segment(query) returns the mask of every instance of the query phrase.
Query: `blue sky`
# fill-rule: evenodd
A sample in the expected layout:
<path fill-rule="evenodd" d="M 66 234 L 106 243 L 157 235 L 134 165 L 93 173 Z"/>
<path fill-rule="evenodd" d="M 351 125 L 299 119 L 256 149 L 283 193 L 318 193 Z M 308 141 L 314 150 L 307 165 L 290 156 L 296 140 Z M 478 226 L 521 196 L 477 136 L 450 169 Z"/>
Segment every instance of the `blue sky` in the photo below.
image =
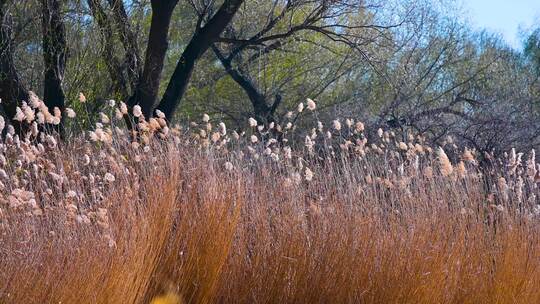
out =
<path fill-rule="evenodd" d="M 493 32 L 500 33 L 505 40 L 512 46 L 517 49 L 521 48 L 520 28 L 528 29 L 534 24 L 540 27 L 540 0 L 462 0 L 464 10 L 469 19 L 474 27 L 479 28 L 485 28 Z"/>

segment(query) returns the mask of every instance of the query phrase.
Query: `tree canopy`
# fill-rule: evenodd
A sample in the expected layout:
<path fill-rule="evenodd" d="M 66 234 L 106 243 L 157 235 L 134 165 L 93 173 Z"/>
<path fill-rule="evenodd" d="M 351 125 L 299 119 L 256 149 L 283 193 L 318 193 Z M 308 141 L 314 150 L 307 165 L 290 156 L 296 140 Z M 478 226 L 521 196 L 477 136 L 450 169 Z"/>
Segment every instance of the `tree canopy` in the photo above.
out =
<path fill-rule="evenodd" d="M 66 1 L 48 0 L 14 1 L 2 0 L 0 4 L 1 29 L 0 34 L 0 113 L 15 126 L 22 128 L 13 118 L 22 102 L 29 102 L 33 94 L 38 95 L 51 110 L 64 111 L 68 107 L 84 110 L 77 126 L 64 126 L 62 122 L 51 130 L 62 132 L 64 128 L 80 132 L 90 124 L 108 99 L 123 100 L 130 106 L 140 105 L 144 116 L 152 117 L 158 109 L 173 123 L 186 123 L 206 112 L 218 117 L 236 128 L 242 127 L 250 116 L 262 122 L 280 122 L 290 109 L 309 98 L 317 100 L 320 111 L 317 118 L 306 115 L 305 120 L 324 120 L 336 114 L 353 117 L 384 129 L 414 130 L 437 142 L 451 136 L 481 150 L 505 150 L 511 145 L 534 147 L 540 143 L 539 110 L 540 30 L 531 31 L 521 52 L 510 48 L 492 34 L 472 31 L 460 15 L 457 3 L 450 0 L 355 1 L 343 0 L 217 0 L 72 0 Z M 78 97 L 81 91 L 87 97 L 83 104 Z"/>

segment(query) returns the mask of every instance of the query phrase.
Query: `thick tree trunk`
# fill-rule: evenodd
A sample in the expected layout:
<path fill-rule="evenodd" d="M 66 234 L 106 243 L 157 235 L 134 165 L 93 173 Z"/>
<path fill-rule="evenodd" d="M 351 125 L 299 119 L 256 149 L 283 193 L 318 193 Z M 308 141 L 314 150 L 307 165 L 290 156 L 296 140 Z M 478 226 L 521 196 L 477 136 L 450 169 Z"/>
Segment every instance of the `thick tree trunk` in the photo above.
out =
<path fill-rule="evenodd" d="M 166 118 L 170 120 L 176 109 L 180 103 L 182 97 L 186 90 L 196 62 L 206 51 L 212 44 L 218 40 L 220 35 L 228 24 L 230 23 L 244 0 L 226 0 L 213 17 L 201 28 L 197 29 L 195 33 L 178 62 L 174 72 L 169 82 L 162 99 L 157 108 L 165 114 Z"/>
<path fill-rule="evenodd" d="M 143 115 L 147 118 L 151 116 L 157 97 L 159 89 L 161 74 L 163 69 L 165 56 L 168 48 L 168 34 L 172 15 L 174 8 L 179 0 L 152 0 L 152 16 L 144 67 L 141 77 L 134 93 L 128 101 L 128 104 L 132 107 L 138 104 L 142 109 Z"/>
<path fill-rule="evenodd" d="M 0 3 L 0 96 L 1 100 L 0 107 L 0 115 L 4 116 L 9 121 L 18 129 L 20 130 L 20 126 L 17 122 L 13 121 L 16 111 L 16 107 L 20 102 L 29 98 L 29 93 L 20 80 L 15 68 L 13 58 L 13 45 L 11 28 L 13 28 L 8 16 L 6 16 L 5 0 L 1 0 Z"/>
<path fill-rule="evenodd" d="M 44 74 L 44 91 L 43 100 L 45 104 L 51 111 L 57 106 L 63 113 L 65 108 L 65 96 L 62 86 L 65 70 L 67 46 L 66 43 L 65 28 L 61 16 L 61 5 L 59 0 L 42 0 L 42 8 L 43 14 L 42 19 L 43 41 L 43 52 L 45 69 Z M 58 131 L 62 131 L 62 123 L 54 129 Z"/>

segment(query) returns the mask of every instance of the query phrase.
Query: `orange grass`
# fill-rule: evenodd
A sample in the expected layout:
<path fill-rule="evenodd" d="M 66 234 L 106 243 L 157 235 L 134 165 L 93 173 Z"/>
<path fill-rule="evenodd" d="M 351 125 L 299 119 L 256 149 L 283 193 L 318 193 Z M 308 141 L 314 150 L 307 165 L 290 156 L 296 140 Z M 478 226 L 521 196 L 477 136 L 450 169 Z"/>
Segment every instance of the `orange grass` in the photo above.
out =
<path fill-rule="evenodd" d="M 151 303 L 300 303 L 540 303 L 540 222 L 535 158 L 531 155 L 528 166 L 512 155 L 481 174 L 471 156 L 463 157 L 467 164 L 454 167 L 441 153 L 420 152 L 397 142 L 393 150 L 355 154 L 341 153 L 319 157 L 312 152 L 297 152 L 293 158 L 264 156 L 261 146 L 243 156 L 238 153 L 246 144 L 230 145 L 230 151 L 207 143 L 200 145 L 179 135 L 174 141 L 149 144 L 145 150 L 121 141 L 99 144 L 76 140 L 70 145 L 32 150 L 30 143 L 10 139 L 1 149 L 7 160 L 3 167 L 8 178 L 3 181 L 0 202 L 0 303 Z M 314 178 L 305 174 L 305 166 L 309 166 Z"/>
<path fill-rule="evenodd" d="M 179 151 L 168 152 L 161 166 L 144 171 L 135 177 L 142 186 L 137 192 L 129 191 L 135 181 L 126 176 L 115 185 L 108 195 L 111 228 L 116 244 L 110 248 L 94 224 L 66 226 L 55 223 L 55 216 L 12 219 L 3 230 L 0 270 L 0 298 L 3 303 L 146 303 L 156 295 L 174 292 L 190 303 L 231 302 L 280 302 L 445 303 L 532 303 L 540 301 L 540 248 L 538 219 L 520 215 L 508 208 L 503 212 L 487 207 L 486 198 L 479 181 L 472 179 L 452 180 L 437 176 L 432 179 L 413 177 L 408 195 L 398 188 L 388 188 L 366 183 L 361 167 L 346 163 L 339 171 L 331 166 L 317 167 L 315 179 L 310 183 L 288 185 L 281 174 L 270 163 L 251 170 L 226 171 L 209 156 L 186 149 L 190 157 L 180 157 Z"/>

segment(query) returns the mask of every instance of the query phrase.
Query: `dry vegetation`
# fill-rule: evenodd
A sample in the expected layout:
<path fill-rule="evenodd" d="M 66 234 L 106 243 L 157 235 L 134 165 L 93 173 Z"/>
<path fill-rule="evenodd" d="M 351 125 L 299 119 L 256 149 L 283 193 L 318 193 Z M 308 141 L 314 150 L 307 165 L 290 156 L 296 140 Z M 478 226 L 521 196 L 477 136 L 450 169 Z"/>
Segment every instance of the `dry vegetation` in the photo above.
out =
<path fill-rule="evenodd" d="M 212 125 L 208 117 L 186 129 L 168 128 L 160 117 L 139 124 L 138 143 L 132 143 L 115 124 L 127 113 L 123 105 L 101 116 L 102 121 L 91 134 L 63 143 L 47 135 L 36 141 L 43 122 L 57 123 L 59 113 L 49 114 L 38 99 L 20 109 L 19 121 L 35 122 L 25 139 L 19 138 L 10 127 L 0 148 L 0 303 L 206 303 L 210 302 L 261 303 L 305 302 L 352 303 L 540 303 L 540 209 L 538 205 L 538 175 L 534 152 L 524 155 L 513 152 L 500 159 L 484 155 L 486 165 L 481 169 L 476 151 L 458 149 L 449 140 L 444 147 L 432 149 L 420 137 L 399 135 L 379 130 L 368 142 L 363 124 L 343 119 L 309 130 L 302 145 L 290 144 L 303 133 L 292 125 L 260 127 L 253 119 L 245 134 L 227 131 L 223 124 Z M 290 115 L 290 121 L 317 107 L 309 100 L 307 109 L 300 107 Z M 281 134 L 283 141 L 272 140 L 272 134 Z"/>

